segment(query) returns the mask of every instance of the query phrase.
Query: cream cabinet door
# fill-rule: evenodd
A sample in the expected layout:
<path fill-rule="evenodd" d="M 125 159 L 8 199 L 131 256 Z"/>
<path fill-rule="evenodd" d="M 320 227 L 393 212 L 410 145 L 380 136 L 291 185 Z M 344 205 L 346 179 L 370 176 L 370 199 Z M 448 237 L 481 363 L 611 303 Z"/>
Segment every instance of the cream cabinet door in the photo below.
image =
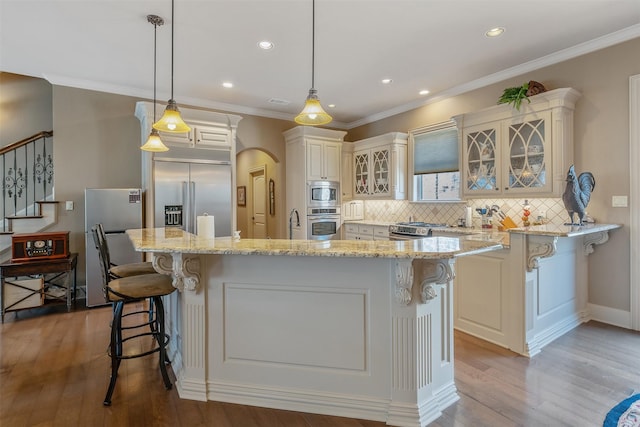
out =
<path fill-rule="evenodd" d="M 340 143 L 312 140 L 307 140 L 307 180 L 319 180 L 340 181 L 341 147 Z"/>

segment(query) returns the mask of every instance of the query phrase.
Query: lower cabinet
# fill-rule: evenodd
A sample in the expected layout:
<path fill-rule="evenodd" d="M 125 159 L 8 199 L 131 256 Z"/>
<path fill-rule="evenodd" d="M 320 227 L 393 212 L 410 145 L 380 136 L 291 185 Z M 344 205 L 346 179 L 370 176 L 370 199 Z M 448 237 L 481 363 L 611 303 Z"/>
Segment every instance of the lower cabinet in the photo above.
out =
<path fill-rule="evenodd" d="M 389 240 L 388 226 L 382 225 L 354 224 L 355 223 L 343 223 L 343 240 Z"/>

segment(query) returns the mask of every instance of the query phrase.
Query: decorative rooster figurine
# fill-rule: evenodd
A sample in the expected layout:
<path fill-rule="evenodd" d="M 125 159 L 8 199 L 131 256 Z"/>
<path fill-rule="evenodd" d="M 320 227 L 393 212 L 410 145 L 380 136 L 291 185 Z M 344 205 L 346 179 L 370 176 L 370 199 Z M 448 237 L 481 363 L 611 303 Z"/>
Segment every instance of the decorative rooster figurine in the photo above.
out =
<path fill-rule="evenodd" d="M 591 193 L 595 187 L 595 179 L 591 172 L 583 172 L 577 178 L 573 164 L 569 169 L 566 180 L 566 188 L 562 197 L 565 207 L 569 215 L 571 221 L 568 225 L 583 225 L 583 218 L 585 214 L 586 208 L 589 202 Z M 574 214 L 578 215 L 579 223 L 574 222 Z"/>

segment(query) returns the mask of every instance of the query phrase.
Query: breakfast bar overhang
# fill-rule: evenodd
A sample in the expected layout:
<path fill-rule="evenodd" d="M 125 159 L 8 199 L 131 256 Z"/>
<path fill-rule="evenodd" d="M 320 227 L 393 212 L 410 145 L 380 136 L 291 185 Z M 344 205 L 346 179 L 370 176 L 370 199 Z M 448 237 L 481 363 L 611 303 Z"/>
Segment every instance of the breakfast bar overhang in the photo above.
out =
<path fill-rule="evenodd" d="M 463 238 L 440 237 L 413 241 L 332 241 L 231 239 L 227 238 L 205 239 L 174 228 L 127 230 L 136 250 L 153 253 L 156 270 L 173 276 L 174 284 L 180 291 L 171 295 L 165 305 L 170 336 L 170 355 L 180 397 L 204 401 L 211 400 L 382 421 L 396 426 L 424 426 L 439 417 L 444 409 L 458 400 L 453 373 L 452 284 L 456 257 L 501 249 L 501 243 L 478 236 Z"/>

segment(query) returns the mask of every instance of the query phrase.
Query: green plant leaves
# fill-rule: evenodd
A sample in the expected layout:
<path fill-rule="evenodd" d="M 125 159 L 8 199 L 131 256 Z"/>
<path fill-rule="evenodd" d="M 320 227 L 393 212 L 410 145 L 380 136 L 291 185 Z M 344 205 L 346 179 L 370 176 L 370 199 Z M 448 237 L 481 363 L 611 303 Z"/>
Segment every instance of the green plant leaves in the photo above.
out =
<path fill-rule="evenodd" d="M 526 94 L 529 87 L 528 81 L 521 86 L 517 87 L 506 88 L 497 103 L 499 104 L 508 103 L 512 104 L 519 111 L 523 99 L 526 99 L 530 104 L 530 100 Z"/>

